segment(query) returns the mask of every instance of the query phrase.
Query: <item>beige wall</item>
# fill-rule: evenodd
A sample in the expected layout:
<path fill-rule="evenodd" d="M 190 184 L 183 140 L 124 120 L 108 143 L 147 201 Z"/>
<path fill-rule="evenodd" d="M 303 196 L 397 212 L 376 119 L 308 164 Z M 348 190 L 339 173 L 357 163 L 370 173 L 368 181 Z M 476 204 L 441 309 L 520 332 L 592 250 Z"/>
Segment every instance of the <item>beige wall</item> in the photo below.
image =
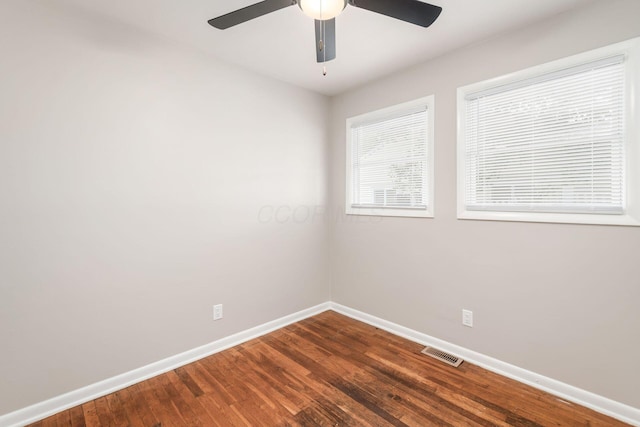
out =
<path fill-rule="evenodd" d="M 640 35 L 640 0 L 601 0 L 584 9 L 557 16 L 533 26 L 480 43 L 378 81 L 332 99 L 331 210 L 344 212 L 345 118 L 428 95 L 435 94 L 435 219 L 392 218 L 376 219 L 339 215 L 332 225 L 332 300 L 550 377 L 640 408 L 640 371 L 625 363 L 640 360 L 640 262 L 640 228 L 456 220 L 456 91 L 458 87 Z M 473 309 L 475 326 L 471 329 L 461 325 L 461 308 Z"/>
<path fill-rule="evenodd" d="M 48 1 L 2 0 L 0 10 L 0 415 L 127 371 L 329 300 L 326 227 L 322 221 L 305 220 L 301 209 L 295 221 L 270 221 L 268 209 L 258 218 L 262 206 L 314 206 L 326 203 L 326 129 L 328 99 L 212 60 L 182 46 L 175 46 L 75 9 L 57 9 Z M 212 322 L 212 304 L 224 303 L 224 320 Z"/>

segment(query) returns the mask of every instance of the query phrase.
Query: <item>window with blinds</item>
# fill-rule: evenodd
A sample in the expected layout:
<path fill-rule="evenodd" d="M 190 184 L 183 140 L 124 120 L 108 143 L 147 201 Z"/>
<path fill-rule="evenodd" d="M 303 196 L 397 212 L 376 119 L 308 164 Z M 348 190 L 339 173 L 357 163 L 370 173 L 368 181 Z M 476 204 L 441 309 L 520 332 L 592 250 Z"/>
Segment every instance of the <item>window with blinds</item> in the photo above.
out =
<path fill-rule="evenodd" d="M 627 210 L 628 163 L 627 98 L 628 86 L 627 53 L 618 53 L 596 59 L 559 63 L 557 67 L 545 67 L 544 72 L 523 72 L 524 77 L 494 80 L 492 85 L 480 84 L 459 89 L 459 181 L 462 192 L 459 196 L 459 211 L 464 211 L 473 218 L 472 212 L 487 212 L 486 216 L 477 219 L 492 219 L 490 212 L 510 212 L 597 215 L 625 215 Z"/>
<path fill-rule="evenodd" d="M 431 176 L 431 140 L 432 124 L 430 107 L 433 97 L 354 118 L 348 120 L 348 184 L 347 213 L 404 216 L 430 216 Z"/>

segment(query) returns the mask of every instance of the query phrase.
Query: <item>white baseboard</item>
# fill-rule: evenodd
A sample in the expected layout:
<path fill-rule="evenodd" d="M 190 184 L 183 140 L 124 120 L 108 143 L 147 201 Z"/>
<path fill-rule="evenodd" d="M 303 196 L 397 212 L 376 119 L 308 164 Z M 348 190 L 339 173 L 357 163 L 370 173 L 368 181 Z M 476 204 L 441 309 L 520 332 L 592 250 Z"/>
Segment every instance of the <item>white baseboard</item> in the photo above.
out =
<path fill-rule="evenodd" d="M 79 405 L 114 392 L 216 353 L 261 336 L 296 322 L 330 309 L 330 302 L 321 304 L 221 339 L 205 345 L 145 366 L 53 398 L 7 414 L 0 416 L 0 427 L 17 427 L 24 426 L 65 410 Z"/>
<path fill-rule="evenodd" d="M 418 343 L 436 347 L 463 358 L 469 362 L 499 374 L 550 393 L 568 401 L 584 406 L 632 425 L 640 427 L 640 409 L 632 407 L 498 360 L 493 358 L 348 307 L 332 302 L 327 302 L 247 330 L 134 370 L 7 414 L 0 416 L 0 427 L 20 427 L 119 390 L 237 345 L 330 309 L 345 315 Z"/>
<path fill-rule="evenodd" d="M 518 367 L 485 355 L 433 337 L 337 303 L 331 302 L 330 308 L 339 313 L 426 346 L 433 346 L 451 353 L 464 359 L 468 362 L 488 370 L 544 391 L 566 400 L 594 410 L 598 412 L 635 426 L 640 426 L 640 409 L 626 405 L 570 385 Z"/>

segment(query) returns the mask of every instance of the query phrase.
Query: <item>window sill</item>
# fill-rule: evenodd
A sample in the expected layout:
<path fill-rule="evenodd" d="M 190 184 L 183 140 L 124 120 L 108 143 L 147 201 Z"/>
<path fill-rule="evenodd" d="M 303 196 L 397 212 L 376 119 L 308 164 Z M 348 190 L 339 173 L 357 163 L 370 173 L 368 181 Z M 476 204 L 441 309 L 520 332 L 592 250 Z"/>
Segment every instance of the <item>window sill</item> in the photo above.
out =
<path fill-rule="evenodd" d="M 434 216 L 432 211 L 428 209 L 426 210 L 409 209 L 363 208 L 347 207 L 345 213 L 348 215 L 362 215 L 369 216 L 392 217 L 403 217 L 426 218 L 433 218 Z"/>
<path fill-rule="evenodd" d="M 467 220 L 511 221 L 522 222 L 531 222 L 552 223 L 575 224 L 609 225 L 626 226 L 640 226 L 640 218 L 628 215 L 584 214 L 543 213 L 515 212 L 475 211 L 463 210 L 458 212 L 458 219 Z"/>

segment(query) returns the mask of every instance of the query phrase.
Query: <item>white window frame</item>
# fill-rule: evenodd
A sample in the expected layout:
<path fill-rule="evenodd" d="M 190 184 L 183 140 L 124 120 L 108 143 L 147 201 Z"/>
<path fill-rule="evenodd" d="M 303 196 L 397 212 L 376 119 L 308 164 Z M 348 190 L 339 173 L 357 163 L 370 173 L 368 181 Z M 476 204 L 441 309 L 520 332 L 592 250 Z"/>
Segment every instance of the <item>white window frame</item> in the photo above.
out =
<path fill-rule="evenodd" d="M 418 99 L 346 119 L 346 187 L 345 210 L 347 215 L 367 215 L 378 216 L 434 218 L 434 135 L 435 97 L 431 95 Z M 426 209 L 400 208 L 379 208 L 355 207 L 352 200 L 353 180 L 352 136 L 351 129 L 360 124 L 378 121 L 398 116 L 405 112 L 409 113 L 423 107 L 427 109 L 427 192 Z"/>
<path fill-rule="evenodd" d="M 640 226 L 640 37 L 611 45 L 485 81 L 457 88 L 457 203 L 458 219 L 539 222 L 587 224 L 622 225 Z M 624 137 L 625 151 L 625 198 L 626 204 L 623 214 L 573 213 L 520 212 L 467 210 L 465 206 L 466 182 L 465 145 L 466 138 L 465 127 L 466 119 L 465 98 L 471 94 L 506 85 L 587 63 L 617 55 L 625 55 L 625 133 Z"/>

